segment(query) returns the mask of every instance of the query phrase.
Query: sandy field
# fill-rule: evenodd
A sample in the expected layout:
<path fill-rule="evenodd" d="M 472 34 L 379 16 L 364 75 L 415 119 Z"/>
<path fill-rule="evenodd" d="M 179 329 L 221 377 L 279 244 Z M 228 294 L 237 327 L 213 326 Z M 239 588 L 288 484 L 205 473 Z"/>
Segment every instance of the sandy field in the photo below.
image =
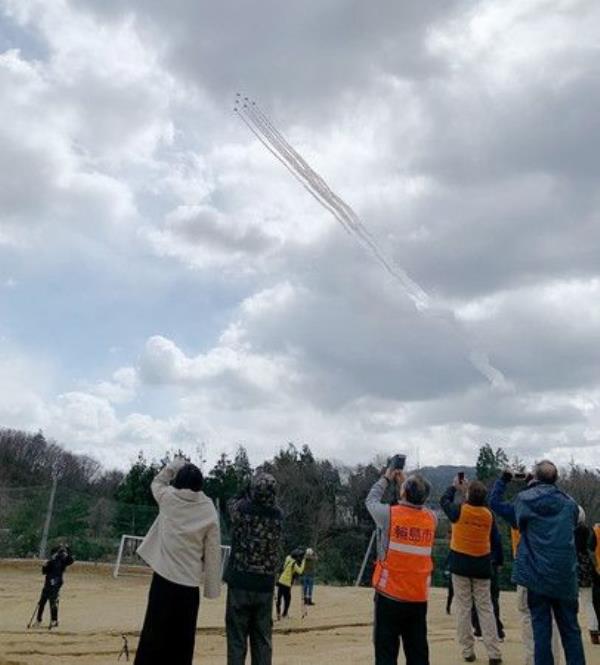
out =
<path fill-rule="evenodd" d="M 145 606 L 150 576 L 125 576 L 114 580 L 109 567 L 77 564 L 68 571 L 61 595 L 60 627 L 52 631 L 45 629 L 27 631 L 26 626 L 37 600 L 42 581 L 38 562 L 0 562 L 0 665 L 106 665 L 115 663 L 121 647 L 121 633 L 127 634 L 131 648 L 136 646 Z M 274 662 L 278 665 L 314 665 L 318 663 L 368 664 L 373 662 L 371 640 L 372 612 L 372 592 L 368 589 L 318 587 L 315 591 L 315 603 L 306 618 L 301 619 L 298 589 L 294 589 L 291 617 L 274 626 Z M 224 615 L 224 597 L 215 601 L 202 600 L 199 620 L 195 664 L 225 664 Z M 431 660 L 434 665 L 462 663 L 454 641 L 454 619 L 444 614 L 445 589 L 433 589 L 429 612 Z M 521 665 L 522 659 L 514 594 L 504 593 L 501 601 L 508 636 L 503 646 L 506 665 Z M 588 663 L 600 665 L 600 647 L 596 647 L 592 657 L 591 645 L 586 644 Z M 480 642 L 477 646 L 479 661 L 488 662 Z"/>

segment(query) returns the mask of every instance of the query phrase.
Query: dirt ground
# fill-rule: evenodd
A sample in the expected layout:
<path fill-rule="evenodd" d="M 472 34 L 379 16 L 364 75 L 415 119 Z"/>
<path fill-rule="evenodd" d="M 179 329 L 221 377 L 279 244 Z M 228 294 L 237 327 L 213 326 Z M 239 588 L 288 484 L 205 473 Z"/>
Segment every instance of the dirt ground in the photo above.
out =
<path fill-rule="evenodd" d="M 46 629 L 27 630 L 26 626 L 36 603 L 42 580 L 38 564 L 33 562 L 0 562 L 0 665 L 106 665 L 115 663 L 121 647 L 121 633 L 127 634 L 131 647 L 135 648 L 145 608 L 150 576 L 125 576 L 114 580 L 108 567 L 76 564 L 67 574 L 61 596 L 60 627 L 50 632 Z M 373 662 L 371 641 L 372 619 L 372 592 L 368 589 L 317 587 L 315 591 L 315 605 L 305 619 L 301 619 L 298 589 L 294 589 L 291 618 L 274 625 L 274 663 L 278 665 L 316 665 L 322 663 L 342 663 L 346 665 L 365 665 Z M 224 596 L 215 601 L 202 600 L 199 619 L 195 662 L 199 665 L 225 664 L 224 615 Z M 431 662 L 435 665 L 462 663 L 454 641 L 454 618 L 444 615 L 444 589 L 433 589 L 429 612 Z M 514 594 L 504 593 L 502 599 L 502 608 L 508 635 L 503 648 L 505 665 L 519 665 L 523 662 Z M 600 665 L 600 646 L 593 653 L 590 646 L 586 644 L 588 663 Z M 479 642 L 477 649 L 479 661 L 487 662 L 483 647 Z"/>

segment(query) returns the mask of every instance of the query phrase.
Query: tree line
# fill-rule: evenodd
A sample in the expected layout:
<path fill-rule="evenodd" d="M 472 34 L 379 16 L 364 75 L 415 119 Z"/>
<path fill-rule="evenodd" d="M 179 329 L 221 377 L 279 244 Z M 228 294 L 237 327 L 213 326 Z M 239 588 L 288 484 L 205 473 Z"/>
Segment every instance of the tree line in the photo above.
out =
<path fill-rule="evenodd" d="M 162 459 L 150 460 L 141 452 L 126 472 L 105 469 L 92 457 L 70 453 L 40 432 L 34 434 L 13 430 L 0 430 L 0 556 L 36 556 L 47 508 L 50 488 L 54 474 L 59 478 L 50 531 L 50 542 L 69 540 L 79 559 L 114 561 L 118 540 L 122 534 L 144 535 L 158 513 L 150 489 L 152 478 L 177 451 L 166 451 Z M 366 494 L 381 473 L 385 460 L 355 465 L 344 465 L 316 458 L 309 446 L 288 443 L 259 467 L 275 476 L 279 486 L 279 501 L 285 515 L 282 555 L 298 546 L 311 547 L 320 554 L 319 577 L 323 583 L 349 584 L 354 581 L 373 531 L 373 523 L 365 507 Z M 205 492 L 213 499 L 220 514 L 223 543 L 229 543 L 230 527 L 227 502 L 246 488 L 254 470 L 242 445 L 232 457 L 222 454 L 212 468 L 205 473 Z M 437 500 L 459 469 L 490 484 L 506 466 L 520 471 L 525 466 L 518 458 L 510 461 L 503 450 L 483 444 L 473 467 L 442 466 L 421 468 L 420 472 L 432 483 L 431 508 L 438 509 Z M 564 474 L 563 485 L 584 508 L 590 519 L 600 521 L 600 472 L 574 465 Z M 447 524 L 441 518 L 435 551 L 436 579 L 439 583 L 447 548 Z M 507 566 L 504 577 L 508 583 L 511 568 Z M 387 501 L 395 501 L 392 489 Z M 509 541 L 505 537 L 508 559 Z M 364 582 L 368 581 L 368 567 Z"/>

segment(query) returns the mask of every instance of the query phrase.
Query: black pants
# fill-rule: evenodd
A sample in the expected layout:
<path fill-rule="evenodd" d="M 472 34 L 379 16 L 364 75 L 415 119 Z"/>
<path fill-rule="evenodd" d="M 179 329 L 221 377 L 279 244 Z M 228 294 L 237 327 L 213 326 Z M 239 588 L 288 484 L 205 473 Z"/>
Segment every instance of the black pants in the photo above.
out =
<path fill-rule="evenodd" d="M 450 615 L 454 595 L 454 591 L 452 579 L 452 575 L 449 575 L 448 580 L 448 588 L 446 604 L 446 613 Z"/>
<path fill-rule="evenodd" d="M 498 570 L 496 566 L 492 566 L 491 585 L 491 599 L 499 638 L 504 639 L 505 635 L 503 622 L 501 622 L 499 601 L 500 597 L 499 576 Z M 481 636 L 481 629 L 475 605 L 473 605 L 471 611 L 471 617 L 473 629 L 476 636 Z"/>
<path fill-rule="evenodd" d="M 278 583 L 277 586 L 277 598 L 276 605 L 278 619 L 281 616 L 287 617 L 291 601 L 291 587 Z M 281 611 L 281 606 L 283 600 L 283 614 Z"/>
<path fill-rule="evenodd" d="M 195 641 L 197 617 L 199 606 L 199 588 L 183 586 L 173 583 L 154 573 L 150 588 L 147 609 L 134 664 L 139 665 L 192 665 Z"/>
<path fill-rule="evenodd" d="M 600 574 L 595 573 L 593 580 L 592 591 L 592 598 L 594 610 L 596 615 L 599 626 L 600 626 Z"/>
<path fill-rule="evenodd" d="M 429 665 L 429 652 L 427 638 L 427 602 L 405 602 L 395 601 L 376 593 L 375 598 L 374 644 L 375 648 L 375 665 L 397 665 L 401 640 L 407 665 Z"/>
<path fill-rule="evenodd" d="M 228 588 L 226 614 L 227 654 L 227 665 L 245 665 L 248 641 L 250 642 L 251 660 L 252 665 L 271 665 L 272 659 L 272 614 L 273 592 L 261 592 L 247 591 L 242 589 Z"/>
<path fill-rule="evenodd" d="M 46 604 L 48 601 L 50 606 L 51 620 L 53 622 L 58 622 L 58 612 L 60 585 L 53 585 L 45 584 L 42 590 L 40 598 L 38 603 L 37 620 L 40 623 L 43 619 L 43 615 Z"/>

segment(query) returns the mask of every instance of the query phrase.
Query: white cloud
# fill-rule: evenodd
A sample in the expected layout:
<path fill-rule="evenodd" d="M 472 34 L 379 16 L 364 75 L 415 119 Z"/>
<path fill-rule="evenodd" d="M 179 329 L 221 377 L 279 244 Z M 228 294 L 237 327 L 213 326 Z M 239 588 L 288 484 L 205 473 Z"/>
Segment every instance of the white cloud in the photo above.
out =
<path fill-rule="evenodd" d="M 137 373 L 133 367 L 123 367 L 113 373 L 112 380 L 106 381 L 101 381 L 89 390 L 98 397 L 106 399 L 110 404 L 122 404 L 132 401 L 136 395 L 138 386 L 138 378 Z"/>
<path fill-rule="evenodd" d="M 290 439 L 313 444 L 318 455 L 362 461 L 401 443 L 410 451 L 420 448 L 422 462 L 445 462 L 450 448 L 456 461 L 470 461 L 485 440 L 531 458 L 542 454 L 591 462 L 599 446 L 599 231 L 598 162 L 593 139 L 598 133 L 597 5 L 589 0 L 481 2 L 383 3 L 376 13 L 361 2 L 306 3 L 294 9 L 277 2 L 240 10 L 231 21 L 232 3 L 197 3 L 0 0 L 0 21 L 9 21 L 18 43 L 0 55 L 0 254 L 3 268 L 2 336 L 27 338 L 17 352 L 0 357 L 0 423 L 43 429 L 72 447 L 120 464 L 142 446 L 157 455 L 173 443 L 190 447 L 206 441 L 213 452 L 247 442 L 257 462 Z M 229 104 L 240 87 L 258 97 L 292 143 L 358 213 L 386 249 L 420 285 L 455 313 L 417 313 L 402 292 L 235 118 Z M 118 337 L 106 341 L 107 325 L 98 320 L 98 340 L 79 345 L 73 327 L 86 288 L 120 324 Z M 45 311 L 61 312 L 73 343 L 61 345 L 31 323 L 40 311 L 28 294 L 43 293 Z M 70 272 L 74 263 L 85 266 L 84 279 Z M 51 372 L 39 358 L 54 358 Z"/>

